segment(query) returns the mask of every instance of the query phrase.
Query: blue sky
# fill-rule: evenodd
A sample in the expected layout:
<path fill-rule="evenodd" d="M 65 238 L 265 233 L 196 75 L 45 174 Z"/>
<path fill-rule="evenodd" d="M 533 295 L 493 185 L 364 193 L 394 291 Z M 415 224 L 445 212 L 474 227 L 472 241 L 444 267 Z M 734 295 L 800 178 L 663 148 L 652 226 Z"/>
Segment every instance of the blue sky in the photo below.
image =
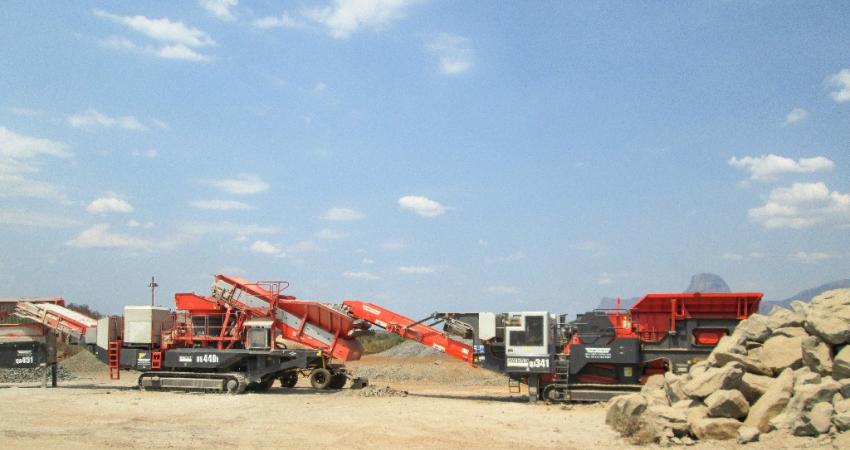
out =
<path fill-rule="evenodd" d="M 171 304 L 171 293 L 206 290 L 213 274 L 223 272 L 255 279 L 288 279 L 296 296 L 333 302 L 348 298 L 368 299 L 416 316 L 438 310 L 546 310 L 575 313 L 594 307 L 600 297 L 682 290 L 694 272 L 717 272 L 736 290 L 759 290 L 774 299 L 850 274 L 850 28 L 847 2 L 507 2 L 495 3 L 387 0 L 340 0 L 329 2 L 7 2 L 0 18 L 0 296 L 59 295 L 109 312 L 146 301 L 149 276 L 157 275 L 160 304 Z"/>

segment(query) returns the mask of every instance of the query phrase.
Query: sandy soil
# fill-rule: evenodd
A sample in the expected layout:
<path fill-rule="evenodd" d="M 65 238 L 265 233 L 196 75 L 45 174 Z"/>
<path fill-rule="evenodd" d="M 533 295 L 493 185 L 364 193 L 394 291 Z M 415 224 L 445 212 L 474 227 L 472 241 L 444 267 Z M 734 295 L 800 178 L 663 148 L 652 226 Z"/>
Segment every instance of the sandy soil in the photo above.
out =
<path fill-rule="evenodd" d="M 127 371 L 119 382 L 108 380 L 103 372 L 96 372 L 65 383 L 58 389 L 44 389 L 22 385 L 0 388 L 0 446 L 7 448 L 59 447 L 66 448 L 96 448 L 286 447 L 299 446 L 323 448 L 526 448 L 599 449 L 632 447 L 604 425 L 604 405 L 529 405 L 520 394 L 509 394 L 506 387 L 436 384 L 422 381 L 372 382 L 408 392 L 407 397 L 363 397 L 355 391 L 316 392 L 300 383 L 296 389 L 275 388 L 267 393 L 251 393 L 243 395 L 141 392 L 133 388 L 135 377 Z M 830 441 L 771 439 L 749 448 L 781 448 L 791 446 L 831 447 Z M 385 365 L 391 374 L 396 362 L 379 358 L 371 361 L 368 357 L 358 364 L 375 369 Z M 476 377 L 475 369 L 457 366 L 446 372 Z M 734 443 L 708 443 L 691 448 L 735 448 Z M 411 363 L 414 371 L 422 370 L 414 364 L 434 364 L 434 360 Z"/>

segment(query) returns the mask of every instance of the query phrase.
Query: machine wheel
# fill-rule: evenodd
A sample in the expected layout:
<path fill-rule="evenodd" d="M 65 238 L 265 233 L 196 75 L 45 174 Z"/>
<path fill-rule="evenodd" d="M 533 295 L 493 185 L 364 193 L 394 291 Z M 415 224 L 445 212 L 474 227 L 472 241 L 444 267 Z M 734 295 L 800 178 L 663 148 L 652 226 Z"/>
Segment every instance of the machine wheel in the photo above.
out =
<path fill-rule="evenodd" d="M 240 384 L 235 378 L 231 378 L 226 381 L 225 385 L 225 389 L 228 393 L 235 394 L 240 393 L 239 390 Z"/>
<path fill-rule="evenodd" d="M 344 374 L 340 373 L 332 374 L 331 380 L 328 387 L 330 389 L 342 389 L 347 382 L 347 378 Z"/>
<path fill-rule="evenodd" d="M 294 371 L 286 373 L 280 377 L 280 381 L 281 387 L 286 388 L 294 388 L 298 381 L 298 373 Z"/>
<path fill-rule="evenodd" d="M 311 386 L 315 389 L 322 390 L 328 388 L 330 384 L 332 379 L 332 375 L 330 371 L 326 369 L 322 368 L 317 368 L 312 371 L 310 375 L 310 380 Z"/>

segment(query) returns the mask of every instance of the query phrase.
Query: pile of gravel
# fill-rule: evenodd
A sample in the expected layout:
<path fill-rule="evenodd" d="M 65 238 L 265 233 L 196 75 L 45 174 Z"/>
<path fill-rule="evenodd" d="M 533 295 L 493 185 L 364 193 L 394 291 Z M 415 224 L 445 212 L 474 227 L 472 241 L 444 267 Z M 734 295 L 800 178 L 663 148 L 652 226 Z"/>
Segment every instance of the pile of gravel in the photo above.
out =
<path fill-rule="evenodd" d="M 383 357 L 403 358 L 420 357 L 430 357 L 443 355 L 443 353 L 435 349 L 426 346 L 418 342 L 410 340 L 408 340 L 375 355 Z"/>
<path fill-rule="evenodd" d="M 408 396 L 408 392 L 406 391 L 394 389 L 388 386 L 382 386 L 370 385 L 361 389 L 353 390 L 345 390 L 343 395 L 362 397 L 404 397 Z"/>
<path fill-rule="evenodd" d="M 656 442 L 669 445 L 689 444 L 695 439 L 736 439 L 741 444 L 759 440 L 761 434 L 777 432 L 825 438 L 850 431 L 850 288 L 824 292 L 807 303 L 794 301 L 789 309 L 776 306 L 768 315 L 755 314 L 740 322 L 733 333 L 720 341 L 706 360 L 693 365 L 687 374 L 677 375 L 670 373 L 650 377 L 639 393 L 615 397 L 609 403 L 605 422 L 614 429 L 640 443 Z"/>
<path fill-rule="evenodd" d="M 6 369 L 0 369 L 0 383 L 41 383 L 44 379 L 44 372 L 50 370 L 47 368 L 10 368 Z M 57 381 L 67 381 L 76 378 L 74 374 L 69 370 L 60 365 L 57 369 Z M 50 382 L 50 377 L 48 371 L 48 385 Z"/>
<path fill-rule="evenodd" d="M 107 365 L 101 361 L 93 354 L 86 351 L 81 351 L 76 354 L 63 360 L 59 364 L 60 367 L 78 375 L 96 375 L 108 373 Z"/>

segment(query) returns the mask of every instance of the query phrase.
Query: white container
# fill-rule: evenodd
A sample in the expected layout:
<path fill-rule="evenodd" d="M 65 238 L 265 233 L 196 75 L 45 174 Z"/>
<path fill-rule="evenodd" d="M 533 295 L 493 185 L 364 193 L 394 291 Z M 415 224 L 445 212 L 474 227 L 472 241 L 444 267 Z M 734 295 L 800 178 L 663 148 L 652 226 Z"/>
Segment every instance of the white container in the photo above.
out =
<path fill-rule="evenodd" d="M 125 306 L 124 311 L 124 343 L 132 345 L 138 344 L 151 345 L 160 343 L 161 331 L 164 321 L 170 318 L 170 312 L 168 308 L 155 306 Z M 170 327 L 170 323 L 165 323 L 166 328 Z"/>

